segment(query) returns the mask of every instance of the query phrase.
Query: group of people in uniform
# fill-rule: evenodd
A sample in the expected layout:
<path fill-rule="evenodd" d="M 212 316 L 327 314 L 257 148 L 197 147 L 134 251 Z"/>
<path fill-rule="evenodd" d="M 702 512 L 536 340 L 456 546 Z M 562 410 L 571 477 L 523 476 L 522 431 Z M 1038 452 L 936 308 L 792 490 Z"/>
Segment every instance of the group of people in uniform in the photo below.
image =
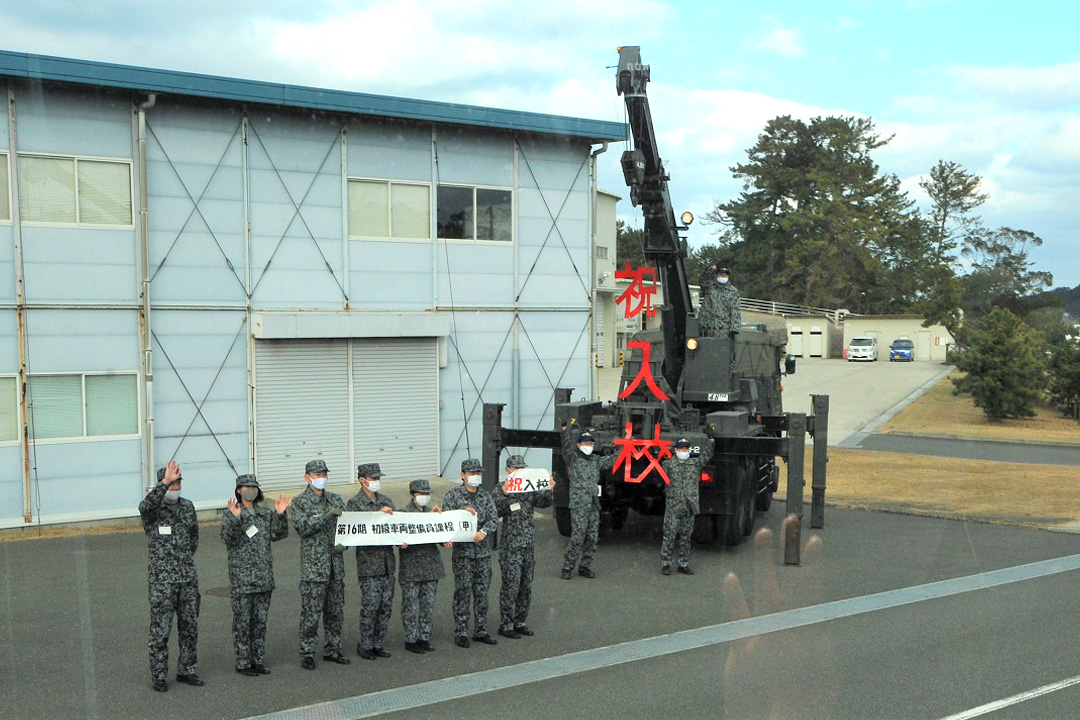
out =
<path fill-rule="evenodd" d="M 479 459 L 466 459 L 461 466 L 462 484 L 446 493 L 441 507 L 433 504 L 429 480 L 411 480 L 409 504 L 399 510 L 380 486 L 383 475 L 378 462 L 358 465 L 359 492 L 347 502 L 326 487 L 329 472 L 324 460 L 314 460 L 305 465 L 305 489 L 294 498 L 279 497 L 269 508 L 254 474 L 240 475 L 222 517 L 220 536 L 227 549 L 233 617 L 232 629 L 236 672 L 249 676 L 269 674 L 265 645 L 267 618 L 274 582 L 271 544 L 289 535 L 289 517 L 300 540 L 300 665 L 307 670 L 315 669 L 320 621 L 324 633 L 323 662 L 350 664 L 342 649 L 345 586 L 345 547 L 336 543 L 337 518 L 344 512 L 428 513 L 462 509 L 476 515 L 473 541 L 444 544 L 452 548 L 454 643 L 465 649 L 473 642 L 497 645 L 488 628 L 488 597 L 492 574 L 492 541 L 500 517 L 504 520 L 499 558 L 502 577 L 497 634 L 512 640 L 535 634 L 527 625 L 535 563 L 533 509 L 551 506 L 553 479 L 548 489 L 507 494 L 501 482 L 492 492 L 482 489 L 483 469 Z M 158 481 L 138 506 L 149 548 L 148 572 L 151 619 L 148 645 L 153 690 L 167 691 L 168 641 L 175 615 L 180 656 L 176 665 L 176 681 L 197 687 L 206 684 L 196 673 L 196 648 L 200 596 L 194 559 L 199 543 L 199 525 L 193 504 L 182 496 L 182 474 L 175 459 L 157 472 Z M 419 654 L 435 651 L 431 642 L 437 584 L 446 574 L 438 545 L 432 543 L 403 545 L 359 546 L 355 553 L 361 600 L 358 656 L 367 660 L 391 657 L 386 645 L 396 578 L 401 588 L 401 613 L 407 651 Z M 505 468 L 507 476 L 526 465 L 521 455 L 510 455 Z"/>
<path fill-rule="evenodd" d="M 313 460 L 305 466 L 305 489 L 292 500 L 280 496 L 271 508 L 263 505 L 264 495 L 254 474 L 240 475 L 222 518 L 221 538 L 227 549 L 237 673 L 250 676 L 269 674 L 265 651 L 267 616 L 274 584 L 271 544 L 288 536 L 288 515 L 301 541 L 301 616 L 299 625 L 301 668 L 314 670 L 320 620 L 324 631 L 323 661 L 349 665 L 341 646 L 344 611 L 345 548 L 335 542 L 337 519 L 343 512 L 397 512 L 393 501 L 381 491 L 382 470 L 377 462 L 358 465 L 359 492 L 347 502 L 326 488 L 328 469 L 324 460 Z M 499 636 L 515 639 L 534 634 L 527 624 L 534 570 L 534 510 L 552 505 L 552 489 L 508 494 L 500 482 L 491 493 L 482 488 L 483 467 L 478 459 L 461 462 L 461 484 L 445 494 L 442 506 L 431 506 L 431 487 L 427 479 L 409 482 L 410 501 L 400 512 L 426 513 L 463 509 L 477 515 L 473 542 L 452 543 L 454 643 L 464 649 L 474 642 L 497 644 L 487 628 L 488 596 L 492 576 L 491 543 L 499 518 L 505 519 L 499 552 L 502 585 L 499 597 Z M 175 680 L 194 686 L 206 684 L 196 673 L 197 622 L 201 603 L 194 557 L 199 545 L 199 526 L 193 503 L 181 496 L 183 475 L 175 459 L 157 472 L 157 483 L 138 506 L 149 549 L 148 571 L 151 614 L 148 646 L 153 690 L 167 691 L 168 641 L 175 615 L 179 650 Z M 357 547 L 355 553 L 361 594 L 359 656 L 368 660 L 391 657 L 385 647 L 394 593 L 395 570 L 401 589 L 405 650 L 420 654 L 435 650 L 431 643 L 436 587 L 445 572 L 438 546 L 432 543 L 399 546 L 396 561 L 393 545 Z M 595 438 L 588 430 L 563 426 L 562 449 L 568 475 L 571 530 L 560 577 L 570 580 L 576 565 L 579 575 L 591 579 L 600 523 L 600 472 L 613 468 L 615 453 L 596 453 Z M 684 437 L 674 442 L 675 456 L 661 461 L 667 477 L 660 573 L 670 575 L 673 561 L 679 574 L 694 575 L 688 561 L 694 517 L 699 511 L 698 478 L 715 450 L 711 438 L 692 456 L 690 442 Z M 738 332 L 741 322 L 738 292 L 731 283 L 727 262 L 706 266 L 701 277 L 700 319 L 703 335 L 725 335 Z M 527 466 L 521 455 L 510 455 L 505 475 Z"/>

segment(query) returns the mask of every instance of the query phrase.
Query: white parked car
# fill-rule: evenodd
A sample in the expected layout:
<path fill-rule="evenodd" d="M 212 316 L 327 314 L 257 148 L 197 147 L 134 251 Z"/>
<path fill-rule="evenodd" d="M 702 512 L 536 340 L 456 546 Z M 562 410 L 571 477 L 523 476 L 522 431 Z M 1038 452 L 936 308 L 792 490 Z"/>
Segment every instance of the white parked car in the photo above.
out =
<path fill-rule="evenodd" d="M 853 337 L 849 345 L 847 351 L 847 361 L 876 361 L 878 358 L 878 349 L 875 337 Z"/>

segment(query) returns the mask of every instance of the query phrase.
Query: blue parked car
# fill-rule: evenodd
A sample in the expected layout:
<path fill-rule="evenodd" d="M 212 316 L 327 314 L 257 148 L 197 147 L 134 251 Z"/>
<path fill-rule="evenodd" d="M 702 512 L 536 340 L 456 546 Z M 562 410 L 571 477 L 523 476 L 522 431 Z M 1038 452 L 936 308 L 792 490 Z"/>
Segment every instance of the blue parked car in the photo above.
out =
<path fill-rule="evenodd" d="M 897 339 L 890 345 L 889 355 L 890 362 L 899 361 L 910 362 L 914 360 L 914 344 L 909 338 L 902 337 Z"/>

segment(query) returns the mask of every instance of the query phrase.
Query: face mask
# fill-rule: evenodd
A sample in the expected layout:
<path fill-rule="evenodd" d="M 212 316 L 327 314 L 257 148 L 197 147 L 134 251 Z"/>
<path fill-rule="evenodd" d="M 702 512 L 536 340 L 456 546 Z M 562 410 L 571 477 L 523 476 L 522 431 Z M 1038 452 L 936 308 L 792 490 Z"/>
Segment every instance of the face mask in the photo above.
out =
<path fill-rule="evenodd" d="M 680 460 L 687 460 L 690 456 L 690 452 L 688 451 L 676 450 L 676 457 Z"/>
<path fill-rule="evenodd" d="M 482 480 L 482 475 L 467 475 L 466 480 L 467 484 L 471 487 L 480 487 Z"/>
<path fill-rule="evenodd" d="M 430 501 L 431 497 L 430 495 L 415 495 L 414 500 L 415 504 L 420 507 L 424 507 L 428 505 Z"/>
<path fill-rule="evenodd" d="M 322 491 L 325 487 L 327 482 L 327 478 L 311 478 L 310 481 L 312 487 L 317 490 Z"/>
<path fill-rule="evenodd" d="M 717 278 L 717 283 L 721 285 L 725 285 L 729 283 L 729 279 L 728 277 L 724 277 L 723 276 Z"/>
<path fill-rule="evenodd" d="M 259 489 L 254 487 L 247 486 L 240 488 L 239 492 L 241 499 L 248 502 L 254 502 L 259 494 Z"/>
<path fill-rule="evenodd" d="M 587 446 L 579 446 L 579 450 L 585 455 L 588 456 L 592 454 L 595 446 L 589 445 Z"/>
<path fill-rule="evenodd" d="M 369 480 L 367 488 L 370 492 L 374 493 L 378 492 L 381 488 L 381 481 L 377 480 Z"/>
<path fill-rule="evenodd" d="M 167 490 L 164 495 L 165 501 L 171 503 L 175 503 L 180 498 L 181 492 L 180 490 Z"/>

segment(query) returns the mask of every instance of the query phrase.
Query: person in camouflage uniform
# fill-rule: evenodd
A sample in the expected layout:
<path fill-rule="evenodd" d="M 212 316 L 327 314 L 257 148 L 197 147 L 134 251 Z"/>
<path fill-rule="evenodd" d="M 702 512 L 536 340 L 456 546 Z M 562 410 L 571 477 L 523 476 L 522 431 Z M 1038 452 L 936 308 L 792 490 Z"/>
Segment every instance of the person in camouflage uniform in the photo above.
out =
<path fill-rule="evenodd" d="M 278 498 L 273 510 L 261 504 L 264 498 L 255 475 L 245 474 L 236 479 L 235 497 L 228 500 L 226 512 L 222 515 L 221 538 L 227 549 L 230 584 L 230 596 L 233 614 L 232 634 L 236 656 L 236 672 L 250 676 L 270 673 L 265 658 L 265 643 L 267 616 L 274 584 L 271 544 L 288 536 L 288 525 L 286 511 L 291 502 L 283 496 Z"/>
<path fill-rule="evenodd" d="M 595 574 L 591 567 L 598 539 L 600 504 L 600 474 L 602 470 L 611 470 L 617 458 L 615 454 L 599 457 L 593 454 L 595 441 L 591 433 L 564 426 L 562 436 L 562 455 L 569 477 L 569 505 L 571 521 L 571 536 L 567 546 L 561 575 L 562 579 L 570 579 L 574 565 L 578 563 L 578 571 L 581 576 L 594 579 Z"/>
<path fill-rule="evenodd" d="M 372 660 L 377 657 L 388 658 L 391 654 L 384 649 L 392 607 L 394 590 L 395 558 L 393 546 L 358 546 L 355 551 L 361 596 L 360 623 L 360 640 L 357 646 L 357 652 L 361 658 Z M 347 512 L 384 512 L 391 515 L 394 511 L 393 501 L 380 491 L 382 473 L 378 463 L 359 464 L 357 471 L 361 489 L 346 505 Z"/>
<path fill-rule="evenodd" d="M 430 644 L 434 611 L 434 604 L 438 580 L 444 577 L 445 572 L 438 545 L 433 543 L 412 545 L 402 544 L 399 554 L 399 581 L 401 588 L 401 614 L 405 637 L 405 648 L 414 653 L 432 652 L 435 648 Z M 413 480 L 409 487 L 411 502 L 401 511 L 412 513 L 440 512 L 439 506 L 429 507 L 431 488 L 428 480 Z"/>
<path fill-rule="evenodd" d="M 739 332 L 742 323 L 739 292 L 735 286 L 730 283 L 730 268 L 727 262 L 715 263 L 704 268 L 699 279 L 699 318 L 702 335 L 720 337 Z"/>
<path fill-rule="evenodd" d="M 676 457 L 664 459 L 661 464 L 669 479 L 669 484 L 665 486 L 665 506 L 661 551 L 662 575 L 669 575 L 673 554 L 673 549 L 677 548 L 677 571 L 692 576 L 694 572 L 689 566 L 691 539 L 695 516 L 700 512 L 699 495 L 699 485 L 702 467 L 711 459 L 714 451 L 714 441 L 708 437 L 698 457 L 691 457 L 690 449 L 691 445 L 687 438 L 681 438 L 674 444 Z"/>
<path fill-rule="evenodd" d="M 490 536 L 497 528 L 497 511 L 491 494 L 481 488 L 483 468 L 479 460 L 471 458 L 462 462 L 461 469 L 462 485 L 452 489 L 445 495 L 442 507 L 443 511 L 465 509 L 475 514 L 477 531 L 472 542 L 458 542 L 453 544 L 452 562 L 455 584 L 453 599 L 453 610 L 455 625 L 455 644 L 463 648 L 469 647 L 468 624 L 470 594 L 473 601 L 474 623 L 473 640 L 492 645 L 498 643 L 487 631 L 488 596 L 492 574 Z"/>
<path fill-rule="evenodd" d="M 325 637 L 323 659 L 340 664 L 349 664 L 350 660 L 341 654 L 341 635 L 344 613 L 344 547 L 335 544 L 337 519 L 344 510 L 345 505 L 340 496 L 325 489 L 328 471 L 325 461 L 315 460 L 307 463 L 305 470 L 306 489 L 292 501 L 291 515 L 294 526 L 301 539 L 301 618 L 299 626 L 301 665 L 304 669 L 315 669 L 314 656 L 318 642 L 318 624 L 322 616 Z"/>
<path fill-rule="evenodd" d="M 157 472 L 157 483 L 139 504 L 139 512 L 148 543 L 148 591 L 150 607 L 150 625 L 148 646 L 153 689 L 161 693 L 167 690 L 168 643 L 173 615 L 176 615 L 179 652 L 176 681 L 200 687 L 204 682 L 196 673 L 197 656 L 196 652 L 200 599 L 194 555 L 198 548 L 199 528 L 194 507 L 190 500 L 180 497 L 182 477 L 178 462 L 172 460 Z"/>
<path fill-rule="evenodd" d="M 500 484 L 493 494 L 498 513 L 503 519 L 503 529 L 500 537 L 499 560 L 502 582 L 499 598 L 501 619 L 498 635 L 513 639 L 535 634 L 526 625 L 531 598 L 531 587 L 535 564 L 534 537 L 534 508 L 549 508 L 552 503 L 552 490 L 508 494 L 504 492 L 504 485 Z M 522 455 L 511 455 L 506 464 L 506 476 L 511 475 L 517 469 L 527 467 Z"/>

